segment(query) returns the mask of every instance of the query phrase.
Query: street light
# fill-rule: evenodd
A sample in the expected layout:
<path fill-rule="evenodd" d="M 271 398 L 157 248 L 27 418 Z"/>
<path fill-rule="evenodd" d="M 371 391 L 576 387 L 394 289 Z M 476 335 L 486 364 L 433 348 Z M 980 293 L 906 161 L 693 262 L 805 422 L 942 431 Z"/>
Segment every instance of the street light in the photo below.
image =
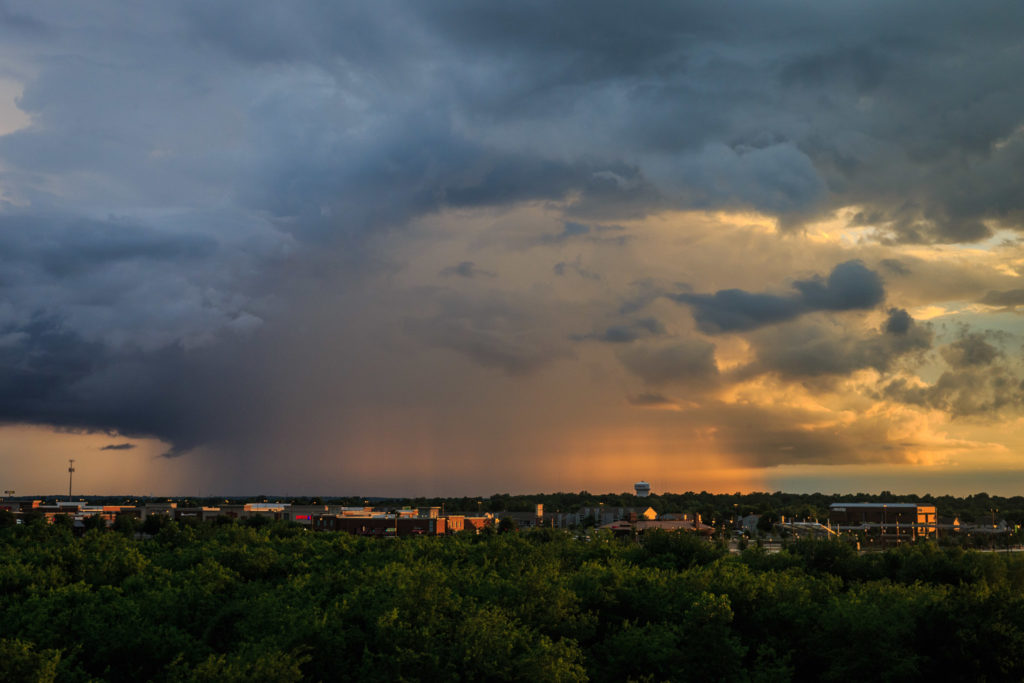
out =
<path fill-rule="evenodd" d="M 999 510 L 996 508 L 992 508 L 990 509 L 992 516 L 992 528 L 993 532 L 990 546 L 994 551 L 995 543 L 994 533 L 996 528 L 995 515 Z"/>

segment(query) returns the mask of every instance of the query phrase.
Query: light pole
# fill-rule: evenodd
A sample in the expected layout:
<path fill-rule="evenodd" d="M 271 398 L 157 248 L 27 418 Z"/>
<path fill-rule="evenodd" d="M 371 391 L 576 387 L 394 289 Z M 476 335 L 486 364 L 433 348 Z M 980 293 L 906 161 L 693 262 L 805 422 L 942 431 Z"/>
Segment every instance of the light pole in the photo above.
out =
<path fill-rule="evenodd" d="M 76 459 L 69 459 L 69 465 L 68 469 L 69 475 L 69 490 L 68 499 L 70 503 L 72 496 L 72 485 L 73 473 L 75 472 L 75 468 L 72 466 Z"/>
<path fill-rule="evenodd" d="M 992 532 L 990 535 L 992 539 L 991 543 L 991 547 L 994 551 L 995 543 L 995 536 L 994 536 L 996 528 L 995 514 L 998 512 L 998 509 L 992 507 L 991 511 L 992 515 Z"/>

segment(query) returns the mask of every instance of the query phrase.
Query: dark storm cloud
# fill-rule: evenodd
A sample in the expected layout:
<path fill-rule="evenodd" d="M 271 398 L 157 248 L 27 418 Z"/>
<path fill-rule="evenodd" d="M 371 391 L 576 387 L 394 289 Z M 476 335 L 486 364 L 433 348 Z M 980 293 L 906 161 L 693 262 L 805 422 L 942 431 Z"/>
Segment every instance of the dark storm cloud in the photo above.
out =
<path fill-rule="evenodd" d="M 696 339 L 685 339 L 669 346 L 633 346 L 618 353 L 618 358 L 628 370 L 649 385 L 658 386 L 678 384 L 697 389 L 712 387 L 718 380 L 718 371 L 715 359 L 715 345 Z"/>
<path fill-rule="evenodd" d="M 113 348 L 106 344 L 82 339 L 58 319 L 37 317 L 25 325 L 0 329 L 0 423 L 46 424 L 72 431 L 97 432 L 129 438 L 155 437 L 168 444 L 164 457 L 179 457 L 200 446 L 228 447 L 249 436 L 257 425 L 273 423 L 275 417 L 268 380 L 280 349 L 274 345 L 257 344 L 254 338 L 238 337 L 234 343 L 211 344 L 187 349 L 177 343 L 150 350 L 138 348 Z"/>
<path fill-rule="evenodd" d="M 572 271 L 582 278 L 596 281 L 602 279 L 599 274 L 588 270 L 582 267 L 580 263 L 581 259 L 577 258 L 573 263 L 563 261 L 555 264 L 553 271 L 555 275 L 562 277 Z"/>
<path fill-rule="evenodd" d="M 699 329 L 710 334 L 746 331 L 787 321 L 807 313 L 817 311 L 841 311 L 872 308 L 884 299 L 884 288 L 880 277 L 858 260 L 838 264 L 826 280 L 817 276 L 809 280 L 793 282 L 798 294 L 787 296 L 752 293 L 737 289 L 721 290 L 712 295 L 687 293 L 668 295 L 673 300 L 691 305 Z"/>
<path fill-rule="evenodd" d="M 265 87 L 242 81 L 256 96 L 249 111 L 244 174 L 235 195 L 285 216 L 305 217 L 309 229 L 324 208 L 365 226 L 398 222 L 445 205 L 481 206 L 578 194 L 579 207 L 595 202 L 610 211 L 618 201 L 635 213 L 668 204 L 715 208 L 747 206 L 792 218 L 856 203 L 865 207 L 861 215 L 894 239 L 944 241 L 984 237 L 986 219 L 1016 221 L 1024 207 L 1014 176 L 1024 147 L 1019 137 L 1023 67 L 1012 51 L 1023 10 L 1014 6 L 958 7 L 938 12 L 921 2 L 779 6 L 755 1 L 742 6 L 677 7 L 659 2 L 626 13 L 612 2 L 572 6 L 525 2 L 502 8 L 466 3 L 382 3 L 358 10 L 351 4 L 283 11 L 269 3 L 186 4 L 154 12 L 148 23 L 119 25 L 112 10 L 104 51 L 166 73 L 166 54 L 198 48 L 195 58 L 181 60 L 160 86 L 181 90 L 194 74 L 197 93 L 250 69 L 272 76 Z M 92 144 L 50 129 L 16 135 L 3 146 L 8 161 L 41 163 L 40 147 L 65 157 Z M 27 88 L 23 105 L 53 121 L 60 85 L 70 85 L 72 72 L 52 66 Z M 27 5 L 18 13 L 65 35 L 68 49 L 88 50 L 92 36 L 70 18 Z M 26 45 L 31 38 L 12 24 L 5 29 L 13 45 Z M 76 81 L 91 84 L 98 74 L 83 65 Z M 100 115 L 100 102 L 82 93 L 92 106 L 77 111 Z M 107 156 L 123 151 L 131 162 L 131 148 L 107 145 Z M 282 70 L 291 69 L 291 81 L 273 80 Z M 141 96 L 157 98 L 152 85 Z"/>
<path fill-rule="evenodd" d="M 630 291 L 625 301 L 620 305 L 619 313 L 625 315 L 638 312 L 654 301 L 664 296 L 669 288 L 666 284 L 651 278 L 644 278 L 639 280 L 629 283 Z M 690 291 L 690 286 L 684 283 L 675 283 L 674 288 L 678 290 Z"/>
<path fill-rule="evenodd" d="M 997 419 L 1006 412 L 1024 407 L 1024 382 L 1021 378 L 1021 369 L 998 345 L 999 340 L 1005 341 L 1004 334 L 990 332 L 982 333 L 965 331 L 960 338 L 940 349 L 940 354 L 948 367 L 933 384 L 927 384 L 899 378 L 884 387 L 884 395 L 892 400 L 946 412 L 957 418 L 967 417 Z"/>
<path fill-rule="evenodd" d="M 591 230 L 590 226 L 572 221 L 565 221 L 562 232 L 554 235 L 547 235 L 542 238 L 542 243 L 554 244 L 561 243 L 574 237 L 590 234 Z"/>
<path fill-rule="evenodd" d="M 112 216 L 102 219 L 51 212 L 0 208 L 0 327 L 26 325 L 35 317 L 60 320 L 65 329 L 112 351 L 112 347 L 153 349 L 175 343 L 191 346 L 209 343 L 231 330 L 238 332 L 258 326 L 261 319 L 246 309 L 257 306 L 257 294 L 243 291 L 250 282 L 248 274 L 279 262 L 287 254 L 289 242 L 258 219 L 246 221 L 220 212 L 189 211 L 148 219 Z"/>
<path fill-rule="evenodd" d="M 155 353 L 116 353 L 101 344 L 86 342 L 55 319 L 35 318 L 25 326 L 4 328 L 0 345 L 0 414 L 5 422 L 48 424 L 66 428 L 122 434 L 128 436 L 155 436 L 173 443 L 172 454 L 200 444 L 215 433 L 195 409 L 204 402 L 188 388 L 188 378 L 194 375 L 180 350 L 168 349 Z"/>
<path fill-rule="evenodd" d="M 909 276 L 913 272 L 903 262 L 897 259 L 882 259 L 879 264 L 889 271 L 894 275 L 901 276 Z"/>
<path fill-rule="evenodd" d="M 555 245 L 565 243 L 576 238 L 584 238 L 590 241 L 610 245 L 622 246 L 629 241 L 629 235 L 608 236 L 608 233 L 624 231 L 622 226 L 593 226 L 573 221 L 565 221 L 561 232 L 551 235 L 543 235 L 540 240 L 541 244 Z"/>
<path fill-rule="evenodd" d="M 675 401 L 661 394 L 655 393 L 643 393 L 627 397 L 628 403 L 633 406 L 643 408 L 672 408 L 676 407 Z"/>
<path fill-rule="evenodd" d="M 1019 230 L 1024 210 L 1019 171 L 1024 165 L 1024 64 L 1018 48 L 1024 8 L 1011 4 L 936 6 L 925 2 L 681 4 L 408 2 L 290 6 L 248 2 L 155 4 L 127 15 L 119 3 L 61 6 L 27 2 L 3 3 L 0 28 L 4 73 L 24 86 L 18 104 L 32 124 L 0 138 L 0 355 L 0 419 L 161 437 L 181 449 L 228 435 L 260 408 L 222 394 L 231 382 L 245 387 L 246 334 L 301 302 L 286 279 L 299 271 L 372 270 L 364 238 L 437 211 L 544 203 L 568 222 L 593 228 L 587 236 L 555 233 L 555 242 L 600 238 L 597 224 L 672 208 L 753 209 L 777 216 L 784 230 L 847 206 L 863 207 L 858 220 L 887 241 L 943 242 L 980 239 L 996 224 Z M 536 307 L 501 301 L 472 306 L 444 301 L 409 323 L 408 331 L 429 346 L 448 348 L 486 366 L 523 376 L 572 351 Z M 848 261 L 825 279 L 797 281 L 790 296 L 727 289 L 713 294 L 675 294 L 707 333 L 749 331 L 813 312 L 871 308 L 883 300 L 881 279 L 861 264 Z M 621 360 L 648 382 L 713 378 L 713 346 L 684 345 L 628 353 Z M 648 304 L 658 293 L 640 287 L 623 309 Z M 894 319 L 887 335 L 914 339 L 914 328 Z M 856 350 L 867 365 L 885 365 L 868 350 Z M 291 363 L 288 351 L 257 357 Z M 608 342 L 631 332 L 607 328 Z M 368 291 L 362 312 L 379 303 Z M 575 270 L 565 261 L 554 272 Z"/>
<path fill-rule="evenodd" d="M 746 205 L 770 212 L 800 215 L 837 205 L 863 205 L 862 218 L 893 239 L 905 241 L 971 241 L 987 235 L 986 219 L 1007 220 L 1016 226 L 1024 202 L 1015 190 L 1023 141 L 1018 134 L 1024 93 L 1021 63 L 1012 48 L 1024 11 L 1013 6 L 987 4 L 984 8 L 947 8 L 938 13 L 928 3 L 843 3 L 799 3 L 782 10 L 775 3 L 745 3 L 742 7 L 649 5 L 626 19 L 615 4 L 591 3 L 583 13 L 566 13 L 551 5 L 530 4 L 504 8 L 450 5 L 441 11 L 421 9 L 423 19 L 457 54 L 472 55 L 490 67 L 502 87 L 488 87 L 479 79 L 466 89 L 481 117 L 537 122 L 603 105 L 627 116 L 586 116 L 586 136 L 601 138 L 609 148 L 647 155 L 648 176 L 692 205 Z M 567 125 L 548 131 L 563 134 L 562 147 L 574 141 L 573 118 L 563 118 Z"/>
<path fill-rule="evenodd" d="M 991 420 L 1000 420 L 1007 410 L 1019 410 L 1024 404 L 1024 387 L 1020 378 L 1003 367 L 987 367 L 946 371 L 931 385 L 918 385 L 903 379 L 894 380 L 884 388 L 884 396 L 891 400 L 945 412 L 957 419 L 970 417 Z"/>
<path fill-rule="evenodd" d="M 768 407 L 738 404 L 717 406 L 712 410 L 699 411 L 692 418 L 715 424 L 717 441 L 738 460 L 741 465 L 756 467 L 772 467 L 787 464 L 815 464 L 830 465 L 908 462 L 908 452 L 918 444 L 892 440 L 887 433 L 892 423 L 885 417 L 864 417 L 847 424 L 837 424 L 830 419 L 823 420 L 820 413 L 786 406 Z"/>
<path fill-rule="evenodd" d="M 1003 355 L 1002 351 L 987 340 L 985 334 L 976 332 L 966 334 L 960 339 L 948 345 L 942 349 L 942 356 L 951 367 L 956 369 L 968 367 L 989 366 Z"/>
<path fill-rule="evenodd" d="M 898 335 L 905 335 L 909 333 L 914 324 L 914 320 L 906 310 L 893 308 L 889 310 L 889 316 L 884 324 L 883 331 L 889 334 Z"/>
<path fill-rule="evenodd" d="M 135 444 L 127 442 L 123 443 L 105 445 L 99 449 L 102 450 L 119 451 L 126 450 L 130 450 L 136 448 Z"/>
<path fill-rule="evenodd" d="M 472 176 L 466 177 L 460 169 L 452 169 L 453 179 L 445 183 L 441 190 L 446 204 L 458 207 L 491 206 L 538 199 L 562 199 L 572 192 L 580 193 L 579 201 L 606 201 L 614 203 L 615 198 L 630 194 L 619 183 L 608 181 L 605 174 L 632 179 L 641 178 L 640 170 L 620 163 L 602 164 L 588 161 L 572 164 L 528 158 L 517 158 L 499 154 L 495 160 L 486 159 L 483 152 L 475 152 L 481 157 L 481 161 L 473 160 L 480 170 Z"/>
<path fill-rule="evenodd" d="M 551 327 L 535 325 L 544 314 L 542 306 L 535 302 L 521 302 L 499 294 L 491 293 L 472 297 L 449 294 L 439 297 L 436 311 L 429 315 L 407 319 L 404 324 L 405 332 L 422 345 L 451 350 L 486 368 L 494 368 L 512 376 L 529 375 L 557 359 L 572 356 L 571 350 L 565 341 L 556 337 Z"/>
<path fill-rule="evenodd" d="M 628 343 L 641 339 L 664 334 L 666 329 L 656 318 L 643 318 L 624 324 L 613 325 L 600 332 L 581 335 L 573 335 L 569 337 L 575 341 L 583 341 L 590 340 L 616 344 Z"/>
<path fill-rule="evenodd" d="M 816 322 L 801 322 L 766 330 L 752 335 L 751 339 L 757 358 L 755 362 L 736 371 L 735 376 L 741 378 L 772 371 L 786 378 L 799 378 L 846 375 L 858 370 L 871 368 L 883 373 L 891 370 L 900 358 L 926 351 L 932 347 L 933 331 L 926 325 L 919 325 L 903 309 L 891 309 L 882 329 L 876 334 L 858 335 L 836 323 Z"/>
<path fill-rule="evenodd" d="M 1019 306 L 1024 305 L 1024 289 L 1012 289 L 1014 290 L 994 291 L 989 291 L 984 296 L 979 299 L 979 303 L 991 306 L 996 306 L 1014 309 Z"/>
<path fill-rule="evenodd" d="M 462 261 L 456 265 L 447 267 L 440 271 L 440 275 L 447 277 L 456 276 L 465 278 L 484 277 L 496 277 L 495 273 L 487 270 L 481 269 L 472 261 Z"/>
<path fill-rule="evenodd" d="M 583 267 L 583 257 L 578 255 L 573 261 L 560 261 L 552 267 L 552 271 L 561 278 L 570 272 L 580 275 L 585 280 L 590 280 L 596 282 L 601 280 L 601 274 Z"/>
<path fill-rule="evenodd" d="M 113 217 L 103 221 L 82 217 L 21 213 L 0 213 L 0 250 L 5 256 L 0 268 L 39 268 L 45 275 L 60 279 L 72 277 L 90 270 L 104 270 L 120 262 L 138 261 L 178 263 L 201 260 L 214 254 L 219 244 L 209 235 L 179 231 L 163 232 L 132 220 Z"/>

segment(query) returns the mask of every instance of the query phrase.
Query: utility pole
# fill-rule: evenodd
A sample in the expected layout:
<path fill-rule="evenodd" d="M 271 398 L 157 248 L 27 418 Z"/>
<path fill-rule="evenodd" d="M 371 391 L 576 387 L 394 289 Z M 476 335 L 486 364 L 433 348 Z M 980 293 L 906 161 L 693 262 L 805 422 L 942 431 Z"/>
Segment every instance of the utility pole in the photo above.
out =
<path fill-rule="evenodd" d="M 69 459 L 69 465 L 68 469 L 69 475 L 69 490 L 68 499 L 70 502 L 72 495 L 72 485 L 73 473 L 75 472 L 75 468 L 72 466 L 76 459 Z"/>

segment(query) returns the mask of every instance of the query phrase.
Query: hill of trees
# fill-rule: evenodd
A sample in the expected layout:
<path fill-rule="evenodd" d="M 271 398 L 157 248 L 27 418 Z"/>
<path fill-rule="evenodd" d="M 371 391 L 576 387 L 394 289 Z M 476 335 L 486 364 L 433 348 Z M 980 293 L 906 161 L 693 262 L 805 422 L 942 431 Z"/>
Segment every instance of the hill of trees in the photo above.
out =
<path fill-rule="evenodd" d="M 398 680 L 675 681 L 1024 680 L 1024 555 L 1013 553 L 980 553 L 926 543 L 862 555 L 843 542 L 800 540 L 774 556 L 755 549 L 731 556 L 721 546 L 687 534 L 651 533 L 639 543 L 597 533 L 587 542 L 550 529 L 516 533 L 378 540 L 333 533 L 316 533 L 283 524 L 164 524 L 153 538 L 137 539 L 128 524 L 122 531 L 94 529 L 77 538 L 65 527 L 38 522 L 0 529 L 0 681 L 391 681 Z"/>

